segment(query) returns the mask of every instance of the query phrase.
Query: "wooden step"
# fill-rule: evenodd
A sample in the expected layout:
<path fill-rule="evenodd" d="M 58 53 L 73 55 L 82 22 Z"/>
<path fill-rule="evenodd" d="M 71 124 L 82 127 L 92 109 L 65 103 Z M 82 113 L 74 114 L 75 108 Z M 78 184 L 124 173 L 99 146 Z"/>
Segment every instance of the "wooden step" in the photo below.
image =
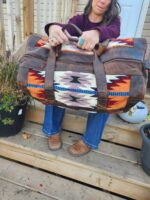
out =
<path fill-rule="evenodd" d="M 47 141 L 43 134 L 41 130 L 41 126 L 36 124 L 30 123 L 26 123 L 25 128 L 21 131 L 31 134 L 30 138 L 26 140 L 22 138 L 22 133 L 12 137 L 4 138 L 0 138 L 0 155 L 9 158 L 46 170 L 52 172 L 57 173 L 62 175 L 94 186 L 102 189 L 129 197 L 139 200 L 149 200 L 150 194 L 150 177 L 145 173 L 141 167 L 140 162 L 140 152 L 137 150 L 121 146 L 122 145 L 111 144 L 107 142 L 103 142 L 100 149 L 92 152 L 84 156 L 79 158 L 75 158 L 70 155 L 67 150 L 69 145 L 71 144 L 80 137 L 78 134 L 66 132 L 63 132 L 63 138 L 64 144 L 62 149 L 58 151 L 53 152 L 48 149 L 47 145 Z"/>
<path fill-rule="evenodd" d="M 110 115 L 110 117 L 108 121 L 104 131 L 103 138 L 104 140 L 116 143 L 121 144 L 140 149 L 142 145 L 142 140 L 139 133 L 139 130 L 142 125 L 146 123 L 150 123 L 148 120 L 144 122 L 137 124 L 131 124 L 126 122 L 121 119 L 116 115 Z M 63 121 L 62 128 L 66 130 L 74 132 L 81 133 L 81 134 L 85 132 L 87 118 L 84 116 L 79 115 L 78 112 L 72 110 L 73 114 L 66 114 Z M 28 110 L 26 117 L 26 120 L 29 121 L 40 123 L 40 124 L 43 123 L 44 113 L 43 109 L 36 107 L 31 106 Z M 85 111 L 83 115 L 87 115 L 85 113 Z"/>
<path fill-rule="evenodd" d="M 0 177 L 0 194 L 1 200 L 7 199 L 16 200 L 24 200 L 28 199 L 33 200 L 55 200 L 54 198 L 48 197 L 45 196 L 40 194 L 37 192 L 35 192 L 25 187 L 17 185 L 8 181 L 2 180 Z"/>
<path fill-rule="evenodd" d="M 9 199 L 12 200 L 27 200 L 25 199 L 34 200 L 52 200 L 56 199 L 63 200 L 92 200 L 94 195 L 94 200 L 122 200 L 125 198 L 118 197 L 107 192 L 100 191 L 100 190 L 89 187 L 61 177 L 33 168 L 2 158 L 0 158 L 0 199 L 3 200 Z"/>

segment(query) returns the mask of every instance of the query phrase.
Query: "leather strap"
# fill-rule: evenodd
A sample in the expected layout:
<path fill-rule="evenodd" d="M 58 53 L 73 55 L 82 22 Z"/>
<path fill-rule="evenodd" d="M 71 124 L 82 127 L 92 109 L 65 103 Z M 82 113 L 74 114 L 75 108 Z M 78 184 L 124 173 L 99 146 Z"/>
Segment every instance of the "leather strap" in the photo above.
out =
<path fill-rule="evenodd" d="M 51 48 L 49 53 L 47 62 L 45 72 L 45 93 L 48 99 L 49 100 L 53 100 L 55 99 L 53 86 L 54 78 L 54 74 L 56 62 L 56 54 L 54 48 Z"/>
<path fill-rule="evenodd" d="M 81 32 L 80 28 L 78 28 L 75 24 L 69 23 L 67 25 L 66 23 L 62 29 L 63 33 L 66 29 L 67 31 L 67 28 L 71 28 L 75 30 L 79 35 L 80 37 L 82 34 L 82 30 Z"/>
<path fill-rule="evenodd" d="M 93 66 L 96 79 L 97 86 L 97 90 L 98 102 L 97 108 L 102 110 L 106 110 L 108 97 L 107 94 L 107 85 L 106 76 L 103 64 L 99 57 L 97 56 L 96 52 L 94 52 L 95 58 L 93 62 Z"/>
<path fill-rule="evenodd" d="M 148 70 L 150 70 L 150 59 L 146 60 L 145 60 L 144 64 L 144 68 Z"/>

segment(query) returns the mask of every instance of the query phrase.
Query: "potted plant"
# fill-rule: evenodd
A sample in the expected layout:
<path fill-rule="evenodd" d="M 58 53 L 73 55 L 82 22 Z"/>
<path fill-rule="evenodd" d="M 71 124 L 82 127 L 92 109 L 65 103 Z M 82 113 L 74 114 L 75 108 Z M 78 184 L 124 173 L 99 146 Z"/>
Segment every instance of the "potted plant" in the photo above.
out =
<path fill-rule="evenodd" d="M 27 103 L 29 99 L 28 95 L 24 94 L 24 92 L 18 87 L 16 82 L 17 70 L 17 65 L 14 60 L 10 57 L 2 57 L 1 55 L 0 60 L 0 137 L 6 137 L 8 136 L 17 134 L 21 129 L 25 118 L 25 114 Z"/>
<path fill-rule="evenodd" d="M 145 172 L 150 176 L 150 123 L 143 125 L 140 129 L 140 133 L 142 137 L 143 141 L 143 143 L 141 151 L 141 156 L 142 166 Z"/>

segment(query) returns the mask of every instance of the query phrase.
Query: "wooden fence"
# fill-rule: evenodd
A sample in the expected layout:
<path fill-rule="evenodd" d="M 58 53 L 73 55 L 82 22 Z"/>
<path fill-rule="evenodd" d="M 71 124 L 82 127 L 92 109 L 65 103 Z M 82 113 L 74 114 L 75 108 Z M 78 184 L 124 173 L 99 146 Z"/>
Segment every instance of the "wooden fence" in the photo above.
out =
<path fill-rule="evenodd" d="M 54 21 L 65 22 L 76 12 L 77 0 L 42 0 L 7 0 L 4 4 L 3 0 L 0 0 L 0 54 L 3 54 L 7 48 L 8 51 L 8 49 L 12 51 L 20 45 L 24 39 L 26 37 L 30 34 L 34 32 L 41 33 L 41 35 L 44 31 L 44 24 L 48 23 L 49 21 L 53 22 Z M 7 28 L 5 25 L 7 22 Z M 6 38 L 6 34 L 7 32 L 7 36 Z"/>

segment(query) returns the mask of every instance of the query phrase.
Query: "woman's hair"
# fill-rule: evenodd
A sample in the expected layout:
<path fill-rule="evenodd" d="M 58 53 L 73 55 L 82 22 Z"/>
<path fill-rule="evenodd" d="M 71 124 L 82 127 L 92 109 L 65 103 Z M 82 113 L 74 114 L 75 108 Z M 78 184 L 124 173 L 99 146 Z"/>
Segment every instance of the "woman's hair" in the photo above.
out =
<path fill-rule="evenodd" d="M 118 16 L 119 16 L 121 10 L 120 3 L 119 5 L 118 0 L 111 0 L 111 2 L 107 11 L 105 12 L 102 23 L 108 25 L 112 20 Z M 85 15 L 89 15 L 92 9 L 92 1 L 94 0 L 89 0 L 86 6 L 85 5 L 84 13 Z"/>

